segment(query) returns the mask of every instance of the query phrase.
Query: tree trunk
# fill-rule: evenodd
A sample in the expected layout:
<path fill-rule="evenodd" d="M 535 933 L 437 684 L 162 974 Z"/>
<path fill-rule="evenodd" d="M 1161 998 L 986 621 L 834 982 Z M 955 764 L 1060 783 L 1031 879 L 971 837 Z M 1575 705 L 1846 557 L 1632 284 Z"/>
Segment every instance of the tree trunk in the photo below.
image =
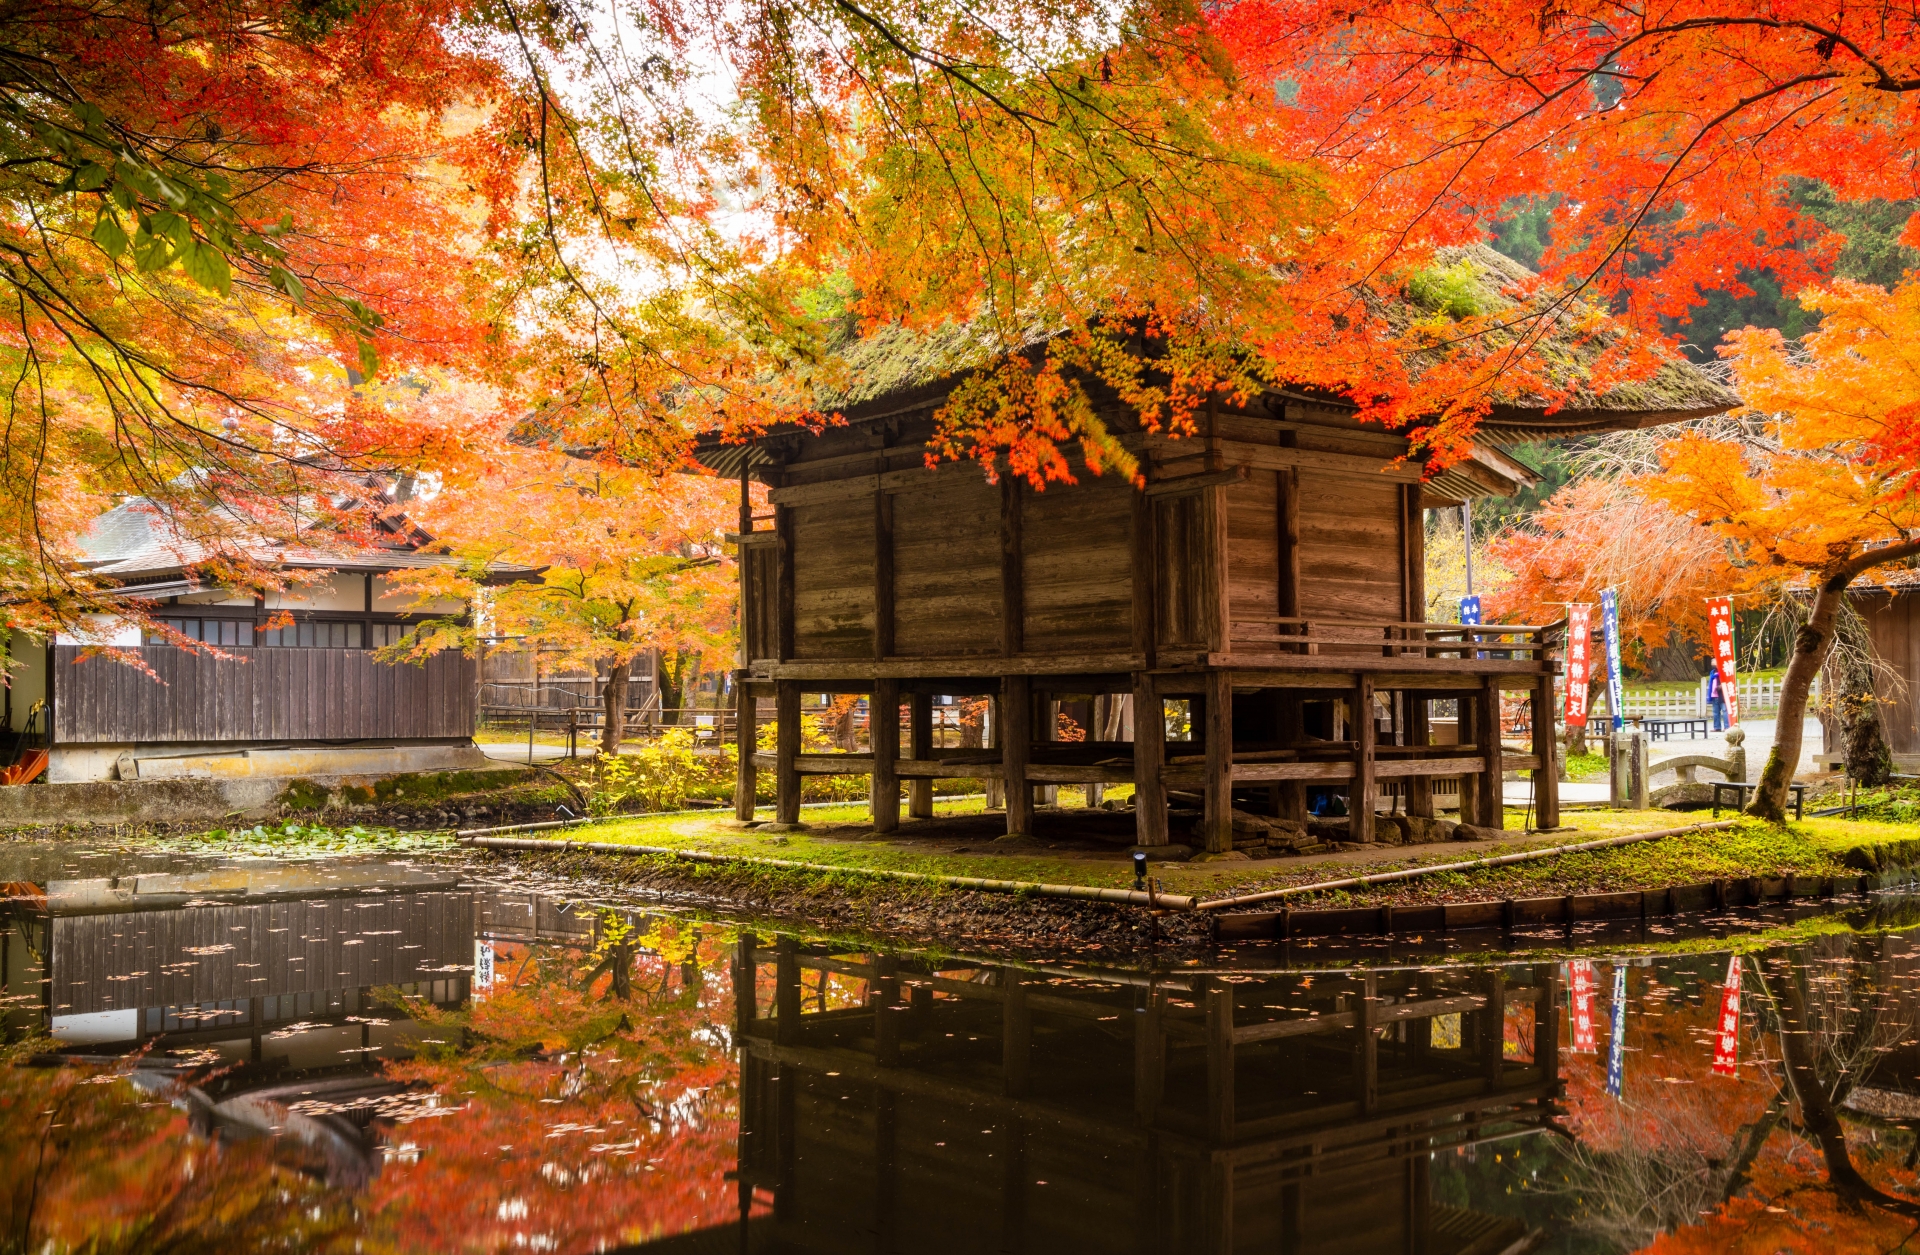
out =
<path fill-rule="evenodd" d="M 601 742 L 601 753 L 607 755 L 617 754 L 624 735 L 625 715 L 630 678 L 631 662 L 616 662 L 610 668 L 602 695 L 604 720 Z"/>
<path fill-rule="evenodd" d="M 1840 726 L 1847 775 L 1862 785 L 1876 788 L 1889 782 L 1894 766 L 1890 749 L 1885 739 L 1881 716 L 1881 704 L 1876 694 L 1871 666 L 1866 658 L 1849 649 L 1842 649 L 1833 669 L 1839 691 L 1835 696 L 1833 713 Z"/>
<path fill-rule="evenodd" d="M 1886 546 L 1858 553 L 1820 573 L 1809 619 L 1798 631 L 1782 687 L 1774 744 L 1747 813 L 1774 823 L 1784 823 L 1789 789 L 1801 755 L 1806 712 L 1811 687 L 1830 654 L 1839 610 L 1851 581 L 1865 570 L 1920 554 L 1920 540 Z"/>

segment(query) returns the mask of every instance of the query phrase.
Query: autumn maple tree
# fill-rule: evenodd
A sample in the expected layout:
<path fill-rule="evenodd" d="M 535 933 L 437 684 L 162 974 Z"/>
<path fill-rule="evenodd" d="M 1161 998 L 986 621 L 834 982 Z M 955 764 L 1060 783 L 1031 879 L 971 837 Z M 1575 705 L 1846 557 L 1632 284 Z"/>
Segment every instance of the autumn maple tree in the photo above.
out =
<path fill-rule="evenodd" d="M 439 619 L 416 631 L 398 651 L 417 654 L 440 648 L 540 648 L 551 663 L 588 669 L 604 678 L 602 753 L 615 754 L 623 738 L 630 665 L 651 650 L 662 654 L 662 684 L 682 687 L 692 670 L 728 651 L 732 635 L 737 575 L 722 537 L 736 510 L 737 484 L 694 475 L 655 476 L 617 463 L 576 458 L 541 449 L 506 445 L 449 465 L 438 493 L 416 505 L 413 515 L 458 562 L 457 566 L 414 570 L 393 579 L 423 600 L 452 599 L 485 606 L 483 617 Z M 495 584 L 492 574 L 498 564 L 532 569 L 529 579 Z M 665 705 L 677 705 L 677 692 L 662 692 Z"/>

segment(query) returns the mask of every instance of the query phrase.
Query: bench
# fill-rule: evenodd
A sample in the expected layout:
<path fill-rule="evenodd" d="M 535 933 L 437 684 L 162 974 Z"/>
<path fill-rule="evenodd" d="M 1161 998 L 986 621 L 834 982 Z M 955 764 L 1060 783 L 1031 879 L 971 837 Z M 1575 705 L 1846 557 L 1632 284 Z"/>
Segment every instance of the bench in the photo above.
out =
<path fill-rule="evenodd" d="M 1710 783 L 1713 791 L 1712 814 L 1717 817 L 1721 806 L 1721 794 L 1723 790 L 1732 790 L 1735 794 L 1736 799 L 1734 809 L 1744 809 L 1749 792 L 1757 786 L 1750 784 L 1724 781 Z M 1795 820 L 1803 818 L 1804 797 L 1805 785 L 1792 783 L 1789 787 L 1793 800 Z"/>
<path fill-rule="evenodd" d="M 1642 726 L 1648 731 L 1650 740 L 1655 742 L 1672 740 L 1677 731 L 1685 733 L 1680 739 L 1705 739 L 1709 734 L 1709 720 L 1705 717 L 1650 717 L 1642 720 Z"/>

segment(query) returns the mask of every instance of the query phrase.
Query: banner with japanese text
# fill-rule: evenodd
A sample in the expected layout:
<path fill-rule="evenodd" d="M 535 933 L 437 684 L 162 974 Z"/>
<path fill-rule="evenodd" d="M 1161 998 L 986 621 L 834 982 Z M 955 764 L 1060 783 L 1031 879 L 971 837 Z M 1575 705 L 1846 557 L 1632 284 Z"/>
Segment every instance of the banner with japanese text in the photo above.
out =
<path fill-rule="evenodd" d="M 1720 692 L 1726 708 L 1728 726 L 1738 723 L 1738 681 L 1736 665 L 1732 599 L 1728 597 L 1708 598 L 1708 619 L 1712 662 L 1718 673 Z"/>
<path fill-rule="evenodd" d="M 1618 607 L 1615 591 L 1609 588 L 1600 594 L 1604 643 L 1606 653 L 1609 708 L 1614 730 L 1621 730 L 1624 726 L 1623 695 Z"/>
<path fill-rule="evenodd" d="M 1730 957 L 1725 981 L 1712 1067 L 1712 1071 L 1717 1075 L 1733 1076 L 1737 1074 L 1740 1003 L 1741 959 L 1737 954 Z"/>
<path fill-rule="evenodd" d="M 1569 965 L 1569 985 L 1571 1001 L 1572 1051 L 1576 1053 L 1597 1054 L 1594 1020 L 1595 973 L 1592 960 L 1572 960 Z"/>
<path fill-rule="evenodd" d="M 1624 1073 L 1624 1046 L 1626 1015 L 1626 982 L 1627 970 L 1625 962 L 1617 962 L 1614 971 L 1615 976 L 1611 1012 L 1611 1038 L 1605 1090 L 1616 1099 L 1622 1095 Z"/>
<path fill-rule="evenodd" d="M 1579 603 L 1568 606 L 1568 628 L 1565 673 L 1564 723 L 1570 728 L 1586 726 L 1589 709 L 1589 687 L 1591 671 L 1591 604 Z"/>

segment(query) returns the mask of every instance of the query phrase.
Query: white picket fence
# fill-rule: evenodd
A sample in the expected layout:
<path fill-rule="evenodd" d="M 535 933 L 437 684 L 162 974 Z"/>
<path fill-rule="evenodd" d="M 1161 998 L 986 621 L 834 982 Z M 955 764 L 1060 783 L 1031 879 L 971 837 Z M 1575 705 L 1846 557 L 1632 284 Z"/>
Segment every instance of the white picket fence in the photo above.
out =
<path fill-rule="evenodd" d="M 1704 717 L 1710 713 L 1706 690 L 1706 681 L 1702 677 L 1695 689 L 1689 691 L 1637 692 L 1630 690 L 1624 694 L 1625 714 L 1630 717 Z M 1739 708 L 1742 715 L 1770 714 L 1778 711 L 1782 681 L 1772 677 L 1742 678 L 1738 680 Z M 1605 702 L 1604 685 L 1598 685 L 1592 699 L 1597 706 Z"/>

